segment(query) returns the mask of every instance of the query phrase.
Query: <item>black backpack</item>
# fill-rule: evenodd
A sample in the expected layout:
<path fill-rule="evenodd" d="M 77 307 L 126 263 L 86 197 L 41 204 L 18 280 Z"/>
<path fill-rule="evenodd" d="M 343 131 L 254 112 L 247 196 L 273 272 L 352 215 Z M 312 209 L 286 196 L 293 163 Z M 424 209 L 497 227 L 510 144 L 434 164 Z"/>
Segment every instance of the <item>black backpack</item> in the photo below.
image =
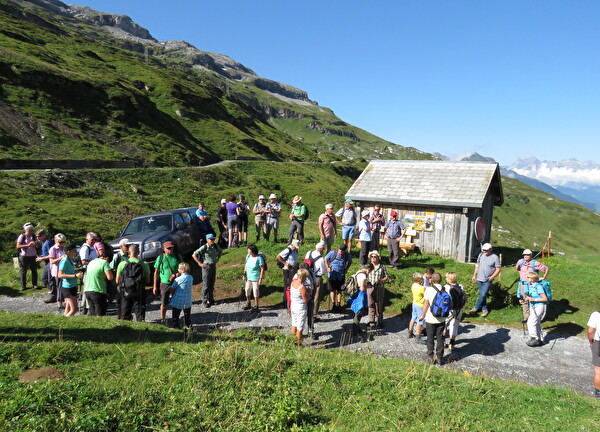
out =
<path fill-rule="evenodd" d="M 445 287 L 449 287 L 448 291 L 451 297 L 452 301 L 452 310 L 459 310 L 463 309 L 463 308 L 466 303 L 466 295 L 463 287 L 459 284 L 453 285 L 450 284 Z"/>
<path fill-rule="evenodd" d="M 127 299 L 136 297 L 141 295 L 142 291 L 144 288 L 144 278 L 142 265 L 138 262 L 127 262 L 121 273 L 121 293 L 123 297 Z"/>

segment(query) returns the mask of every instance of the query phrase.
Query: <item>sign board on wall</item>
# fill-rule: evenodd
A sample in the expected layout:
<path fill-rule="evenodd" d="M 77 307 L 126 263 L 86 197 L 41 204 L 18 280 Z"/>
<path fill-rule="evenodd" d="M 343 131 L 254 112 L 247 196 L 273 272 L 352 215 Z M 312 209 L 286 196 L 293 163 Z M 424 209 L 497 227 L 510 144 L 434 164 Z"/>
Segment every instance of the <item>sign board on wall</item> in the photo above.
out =
<path fill-rule="evenodd" d="M 404 223 L 407 229 L 412 229 L 416 231 L 434 232 L 436 224 L 435 212 L 426 212 L 426 215 L 406 215 L 404 219 Z"/>

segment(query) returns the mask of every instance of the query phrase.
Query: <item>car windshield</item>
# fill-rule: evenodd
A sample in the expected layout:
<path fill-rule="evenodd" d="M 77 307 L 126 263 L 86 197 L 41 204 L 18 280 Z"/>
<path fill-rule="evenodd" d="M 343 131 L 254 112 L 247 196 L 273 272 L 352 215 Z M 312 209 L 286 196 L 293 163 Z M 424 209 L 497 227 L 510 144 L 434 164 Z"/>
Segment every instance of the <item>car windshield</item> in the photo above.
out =
<path fill-rule="evenodd" d="M 133 219 L 128 225 L 122 235 L 124 236 L 144 232 L 149 232 L 172 231 L 172 222 L 171 215 L 163 215 L 161 216 L 151 216 Z"/>

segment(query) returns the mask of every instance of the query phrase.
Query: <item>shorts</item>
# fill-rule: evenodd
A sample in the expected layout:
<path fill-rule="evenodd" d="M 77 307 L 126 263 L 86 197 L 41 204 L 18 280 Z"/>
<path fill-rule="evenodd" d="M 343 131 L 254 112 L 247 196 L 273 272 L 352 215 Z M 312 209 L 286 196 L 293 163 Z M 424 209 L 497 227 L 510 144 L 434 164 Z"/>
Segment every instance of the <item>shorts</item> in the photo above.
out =
<path fill-rule="evenodd" d="M 600 341 L 596 340 L 594 340 L 592 346 L 591 345 L 592 355 L 592 364 L 596 367 L 600 367 Z"/>
<path fill-rule="evenodd" d="M 78 288 L 76 287 L 71 288 L 61 287 L 61 291 L 64 299 L 71 297 L 76 297 L 78 293 Z"/>
<path fill-rule="evenodd" d="M 414 303 L 412 303 L 412 311 L 411 320 L 417 322 L 418 325 L 423 325 L 425 321 L 421 320 L 419 322 L 419 317 L 421 316 L 423 309 L 422 307 Z"/>
<path fill-rule="evenodd" d="M 343 226 L 342 227 L 342 239 L 345 240 L 354 238 L 355 230 L 355 225 L 345 225 Z"/>
<path fill-rule="evenodd" d="M 171 297 L 171 285 L 167 284 L 165 284 L 161 282 L 160 285 L 161 302 L 161 306 L 167 307 L 169 305 Z"/>
<path fill-rule="evenodd" d="M 279 229 L 279 218 L 275 218 L 267 217 L 266 225 L 268 229 Z"/>
<path fill-rule="evenodd" d="M 337 291 L 341 291 L 341 288 L 344 282 L 344 280 L 331 280 L 331 278 L 328 282 L 328 288 L 330 292 Z"/>
<path fill-rule="evenodd" d="M 324 237 L 324 242 L 325 242 L 327 246 L 332 246 L 334 242 L 335 238 L 335 234 L 331 234 L 331 235 Z"/>
<path fill-rule="evenodd" d="M 305 303 L 298 304 L 292 303 L 290 310 L 291 314 L 291 323 L 292 327 L 296 327 L 298 331 L 302 332 L 307 316 L 307 304 Z"/>
<path fill-rule="evenodd" d="M 235 229 L 237 230 L 239 226 L 239 219 L 237 215 L 232 215 L 234 216 L 228 216 L 227 223 L 228 230 Z"/>

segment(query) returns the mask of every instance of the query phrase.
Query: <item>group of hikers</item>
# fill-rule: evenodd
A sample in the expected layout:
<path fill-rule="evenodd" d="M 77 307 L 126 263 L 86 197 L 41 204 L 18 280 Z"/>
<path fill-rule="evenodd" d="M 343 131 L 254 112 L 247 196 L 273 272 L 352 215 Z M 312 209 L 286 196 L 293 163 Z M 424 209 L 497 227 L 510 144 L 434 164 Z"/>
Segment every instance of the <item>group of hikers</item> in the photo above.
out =
<path fill-rule="evenodd" d="M 398 269 L 400 264 L 399 244 L 406 230 L 396 211 L 390 211 L 387 222 L 379 206 L 357 213 L 350 199 L 335 214 L 333 204 L 327 204 L 318 219 L 320 242 L 300 260 L 299 250 L 304 241 L 304 224 L 310 214 L 300 196 L 295 196 L 292 201 L 287 245 L 275 258 L 283 274 L 283 299 L 291 316 L 291 331 L 301 343 L 305 330 L 315 340 L 314 324 L 319 321 L 319 311 L 326 289 L 329 293 L 331 313 L 341 311 L 346 305 L 342 298 L 348 293 L 348 305 L 353 314 L 352 332 L 364 340 L 382 331 L 385 288 L 389 269 Z M 144 320 L 147 300 L 146 284 L 151 283 L 153 295 L 160 296 L 160 322 L 167 324 L 167 309 L 172 308 L 171 327 L 181 328 L 179 317 L 183 311 L 183 326 L 191 329 L 192 285 L 191 267 L 177 252 L 174 242 L 166 241 L 152 271 L 148 264 L 139 259 L 139 246 L 122 239 L 116 252 L 95 232 L 89 232 L 79 250 L 75 244 L 66 244 L 66 236 L 58 232 L 51 241 L 44 230 L 27 223 L 16 241 L 19 256 L 21 289 L 25 289 L 28 270 L 32 272 L 31 282 L 37 289 L 37 265 L 43 261 L 42 281 L 51 294 L 44 302 L 56 302 L 66 317 L 78 313 L 80 304 L 91 315 L 105 315 L 110 301 L 116 301 L 118 318 Z M 407 336 L 427 345 L 427 355 L 432 363 L 444 363 L 444 348 L 453 350 L 467 297 L 454 272 L 446 273 L 444 286 L 441 274 L 429 267 L 423 274 L 416 272 L 412 278 L 412 311 Z M 203 203 L 198 206 L 197 217 L 203 236 L 200 247 L 191 255 L 202 271 L 202 306 L 213 306 L 217 263 L 226 247 L 236 247 L 247 243 L 247 216 L 251 211 L 255 216 L 256 240 L 272 238 L 277 243 L 281 205 L 272 193 L 267 204 L 262 194 L 251 210 L 244 197 L 232 195 L 222 202 L 216 217 L 220 232 L 229 234 L 227 245 L 220 246 Z M 541 324 L 552 297 L 545 281 L 549 268 L 533 258 L 532 250 L 526 249 L 515 267 L 520 276 L 517 294 L 530 338 L 526 345 L 533 347 L 544 345 Z M 490 286 L 500 272 L 500 262 L 490 243 L 485 243 L 475 265 L 472 280 L 478 284 L 479 296 L 469 314 L 488 315 L 487 297 Z M 243 309 L 256 311 L 259 307 L 260 290 L 267 268 L 267 259 L 255 244 L 249 244 L 243 273 L 245 302 Z M 347 274 L 352 263 L 351 248 L 355 237 L 360 243 L 359 260 L 362 268 L 352 275 Z M 381 237 L 386 239 L 389 256 L 389 267 L 382 264 L 380 252 Z M 331 250 L 338 233 L 341 226 L 341 242 L 337 249 Z M 361 328 L 361 319 L 368 316 L 366 328 Z M 591 337 L 590 343 L 597 347 L 597 335 Z"/>

